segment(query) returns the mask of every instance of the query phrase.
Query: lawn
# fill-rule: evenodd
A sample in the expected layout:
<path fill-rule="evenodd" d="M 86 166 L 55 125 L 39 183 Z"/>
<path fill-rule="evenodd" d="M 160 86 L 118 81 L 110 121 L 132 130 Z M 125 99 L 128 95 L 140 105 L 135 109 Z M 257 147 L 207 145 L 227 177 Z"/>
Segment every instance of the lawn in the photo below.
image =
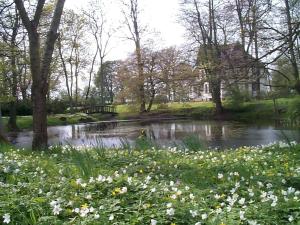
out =
<path fill-rule="evenodd" d="M 52 147 L 49 152 L 35 152 L 14 149 L 10 147 L 2 147 L 0 155 L 0 222 L 13 224 L 135 224 L 168 225 L 172 224 L 213 225 L 259 224 L 263 225 L 282 224 L 300 224 L 300 146 L 281 143 L 262 147 L 245 147 L 233 150 L 221 151 L 212 150 L 184 151 L 173 148 L 166 149 L 128 150 L 86 149 L 82 148 L 76 149 L 69 147 Z"/>

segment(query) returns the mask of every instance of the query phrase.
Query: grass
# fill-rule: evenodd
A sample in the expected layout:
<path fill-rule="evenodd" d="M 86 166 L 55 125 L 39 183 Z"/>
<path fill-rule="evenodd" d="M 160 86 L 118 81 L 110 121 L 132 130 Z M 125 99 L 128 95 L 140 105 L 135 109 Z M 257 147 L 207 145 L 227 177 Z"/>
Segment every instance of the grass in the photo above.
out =
<path fill-rule="evenodd" d="M 259 224 L 264 225 L 299 224 L 300 218 L 300 146 L 281 143 L 262 147 L 246 147 L 221 152 L 200 150 L 183 152 L 176 148 L 137 150 L 129 151 L 109 149 L 100 149 L 101 154 L 97 154 L 98 149 L 90 149 L 67 147 L 52 147 L 49 152 L 36 152 L 14 149 L 8 146 L 1 146 L 0 151 L 0 223 L 5 221 L 11 224 L 143 224 L 157 225 L 161 224 L 170 225 L 197 224 L 214 225 Z"/>
<path fill-rule="evenodd" d="M 108 115 L 97 114 L 89 115 L 82 113 L 77 113 L 75 114 L 62 114 L 50 115 L 48 116 L 48 120 L 47 122 L 49 126 L 65 125 L 70 124 L 75 124 L 87 122 L 94 122 L 108 119 Z M 28 129 L 32 128 L 32 116 L 18 116 L 17 119 L 17 124 L 20 129 Z M 4 117 L 3 120 L 4 124 L 7 124 L 8 121 L 8 117 Z"/>
<path fill-rule="evenodd" d="M 274 113 L 273 100 L 259 100 L 255 101 L 245 102 L 237 107 L 232 105 L 228 102 L 224 101 L 223 103 L 226 112 L 224 116 L 224 119 L 241 121 L 245 122 L 262 121 L 270 121 L 274 120 L 276 116 Z M 211 102 L 194 102 L 182 103 L 174 102 L 176 103 L 161 104 L 157 104 L 153 106 L 151 113 L 154 114 L 160 114 L 175 116 L 184 116 L 196 119 L 215 119 L 214 104 Z M 124 119 L 136 116 L 138 116 L 137 107 L 130 105 L 121 105 L 116 107 L 119 114 L 119 118 Z M 277 99 L 277 104 L 281 114 L 279 115 L 281 119 L 287 119 L 288 117 L 287 111 L 289 106 L 293 101 L 300 97 L 295 97 L 293 98 L 283 98 Z"/>

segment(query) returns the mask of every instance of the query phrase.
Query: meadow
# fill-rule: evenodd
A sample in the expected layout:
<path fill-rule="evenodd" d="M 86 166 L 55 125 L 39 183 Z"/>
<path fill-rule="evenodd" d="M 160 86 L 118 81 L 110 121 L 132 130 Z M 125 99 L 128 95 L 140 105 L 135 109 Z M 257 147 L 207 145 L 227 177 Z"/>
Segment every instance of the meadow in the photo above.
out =
<path fill-rule="evenodd" d="M 0 152 L 0 223 L 7 224 L 122 224 L 178 225 L 182 224 L 201 225 L 226 225 L 247 224 L 251 225 L 300 224 L 300 145 L 293 143 L 278 143 L 265 146 L 251 147 L 244 147 L 219 151 L 215 149 L 205 150 L 193 150 L 173 148 L 163 149 L 113 149 L 61 146 L 51 147 L 49 151 L 31 151 L 23 149 L 15 149 L 10 146 L 2 146 Z"/>

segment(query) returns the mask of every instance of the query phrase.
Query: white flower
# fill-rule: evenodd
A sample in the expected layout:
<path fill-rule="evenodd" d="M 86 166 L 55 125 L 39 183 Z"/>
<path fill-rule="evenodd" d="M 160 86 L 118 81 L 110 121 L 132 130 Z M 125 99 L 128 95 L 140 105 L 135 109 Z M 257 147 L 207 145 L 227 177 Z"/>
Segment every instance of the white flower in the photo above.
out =
<path fill-rule="evenodd" d="M 217 215 L 218 214 L 222 213 L 222 208 L 218 208 L 216 211 Z"/>
<path fill-rule="evenodd" d="M 170 196 L 172 197 L 171 198 L 175 200 L 177 197 L 177 196 L 178 195 L 174 194 Z"/>
<path fill-rule="evenodd" d="M 99 214 L 95 214 L 94 217 L 95 219 L 99 219 L 100 217 L 100 215 Z"/>
<path fill-rule="evenodd" d="M 128 177 L 127 180 L 128 184 L 131 185 L 132 181 L 132 177 Z"/>
<path fill-rule="evenodd" d="M 112 177 L 108 176 L 106 179 L 106 180 L 108 183 L 112 183 L 113 180 Z"/>
<path fill-rule="evenodd" d="M 198 214 L 197 210 L 190 210 L 190 212 L 192 216 L 192 217 L 196 217 Z"/>
<path fill-rule="evenodd" d="M 245 202 L 245 198 L 242 198 L 237 202 L 241 205 L 243 205 Z"/>
<path fill-rule="evenodd" d="M 294 219 L 292 215 L 291 214 L 288 218 L 289 222 L 292 222 Z"/>
<path fill-rule="evenodd" d="M 203 220 L 207 219 L 208 215 L 205 213 L 201 215 L 202 220 Z"/>
<path fill-rule="evenodd" d="M 151 225 L 156 225 L 158 221 L 154 219 L 151 219 L 150 224 Z"/>
<path fill-rule="evenodd" d="M 173 216 L 175 214 L 175 210 L 172 208 L 170 208 L 166 210 L 166 214 L 170 216 Z"/>
<path fill-rule="evenodd" d="M 245 220 L 246 219 L 244 215 L 246 213 L 244 211 L 240 211 L 239 215 L 240 213 L 240 220 Z"/>
<path fill-rule="evenodd" d="M 171 208 L 172 207 L 172 203 L 167 203 L 167 208 Z"/>
<path fill-rule="evenodd" d="M 196 225 L 201 225 L 201 222 L 197 222 L 197 223 L 194 224 Z"/>
<path fill-rule="evenodd" d="M 90 194 L 89 193 L 86 197 L 86 199 L 92 199 L 92 195 Z"/>
<path fill-rule="evenodd" d="M 189 195 L 190 199 L 192 199 L 192 201 L 195 197 L 192 193 Z"/>
<path fill-rule="evenodd" d="M 114 220 L 114 215 L 112 213 L 109 217 L 110 222 L 111 221 Z"/>
<path fill-rule="evenodd" d="M 127 187 L 122 187 L 121 190 L 121 192 L 119 193 L 123 194 L 127 192 L 128 191 Z"/>
<path fill-rule="evenodd" d="M 224 176 L 222 173 L 218 173 L 218 179 L 222 179 Z"/>
<path fill-rule="evenodd" d="M 3 223 L 6 223 L 7 224 L 11 222 L 10 215 L 11 214 L 6 213 L 5 215 L 4 213 L 3 219 Z"/>
<path fill-rule="evenodd" d="M 248 224 L 251 225 L 259 225 L 256 220 L 248 220 Z"/>
<path fill-rule="evenodd" d="M 59 215 L 60 211 L 62 211 L 62 210 L 59 204 L 55 205 L 54 204 L 53 213 L 55 215 Z"/>

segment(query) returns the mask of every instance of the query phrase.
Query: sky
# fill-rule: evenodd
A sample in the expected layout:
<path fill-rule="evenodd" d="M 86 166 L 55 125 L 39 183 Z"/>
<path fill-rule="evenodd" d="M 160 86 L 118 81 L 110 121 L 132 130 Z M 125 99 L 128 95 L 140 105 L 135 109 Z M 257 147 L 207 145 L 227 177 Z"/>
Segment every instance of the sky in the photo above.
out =
<path fill-rule="evenodd" d="M 146 37 L 151 37 L 154 41 L 154 46 L 157 48 L 167 47 L 176 45 L 179 46 L 184 43 L 184 35 L 185 31 L 183 26 L 178 22 L 179 8 L 179 0 L 139 0 L 141 12 L 141 22 L 143 26 L 147 26 L 148 33 L 142 41 L 146 39 Z M 110 42 L 110 50 L 107 56 L 108 60 L 125 59 L 130 53 L 134 52 L 134 43 L 126 39 L 126 30 L 123 25 L 123 29 L 118 28 Z M 120 26 L 124 21 L 124 17 L 121 11 L 121 7 L 120 0 L 105 0 L 106 10 L 105 9 L 106 16 L 110 23 L 115 27 Z M 65 8 L 77 9 L 86 7 L 87 3 L 87 0 L 66 0 Z"/>

